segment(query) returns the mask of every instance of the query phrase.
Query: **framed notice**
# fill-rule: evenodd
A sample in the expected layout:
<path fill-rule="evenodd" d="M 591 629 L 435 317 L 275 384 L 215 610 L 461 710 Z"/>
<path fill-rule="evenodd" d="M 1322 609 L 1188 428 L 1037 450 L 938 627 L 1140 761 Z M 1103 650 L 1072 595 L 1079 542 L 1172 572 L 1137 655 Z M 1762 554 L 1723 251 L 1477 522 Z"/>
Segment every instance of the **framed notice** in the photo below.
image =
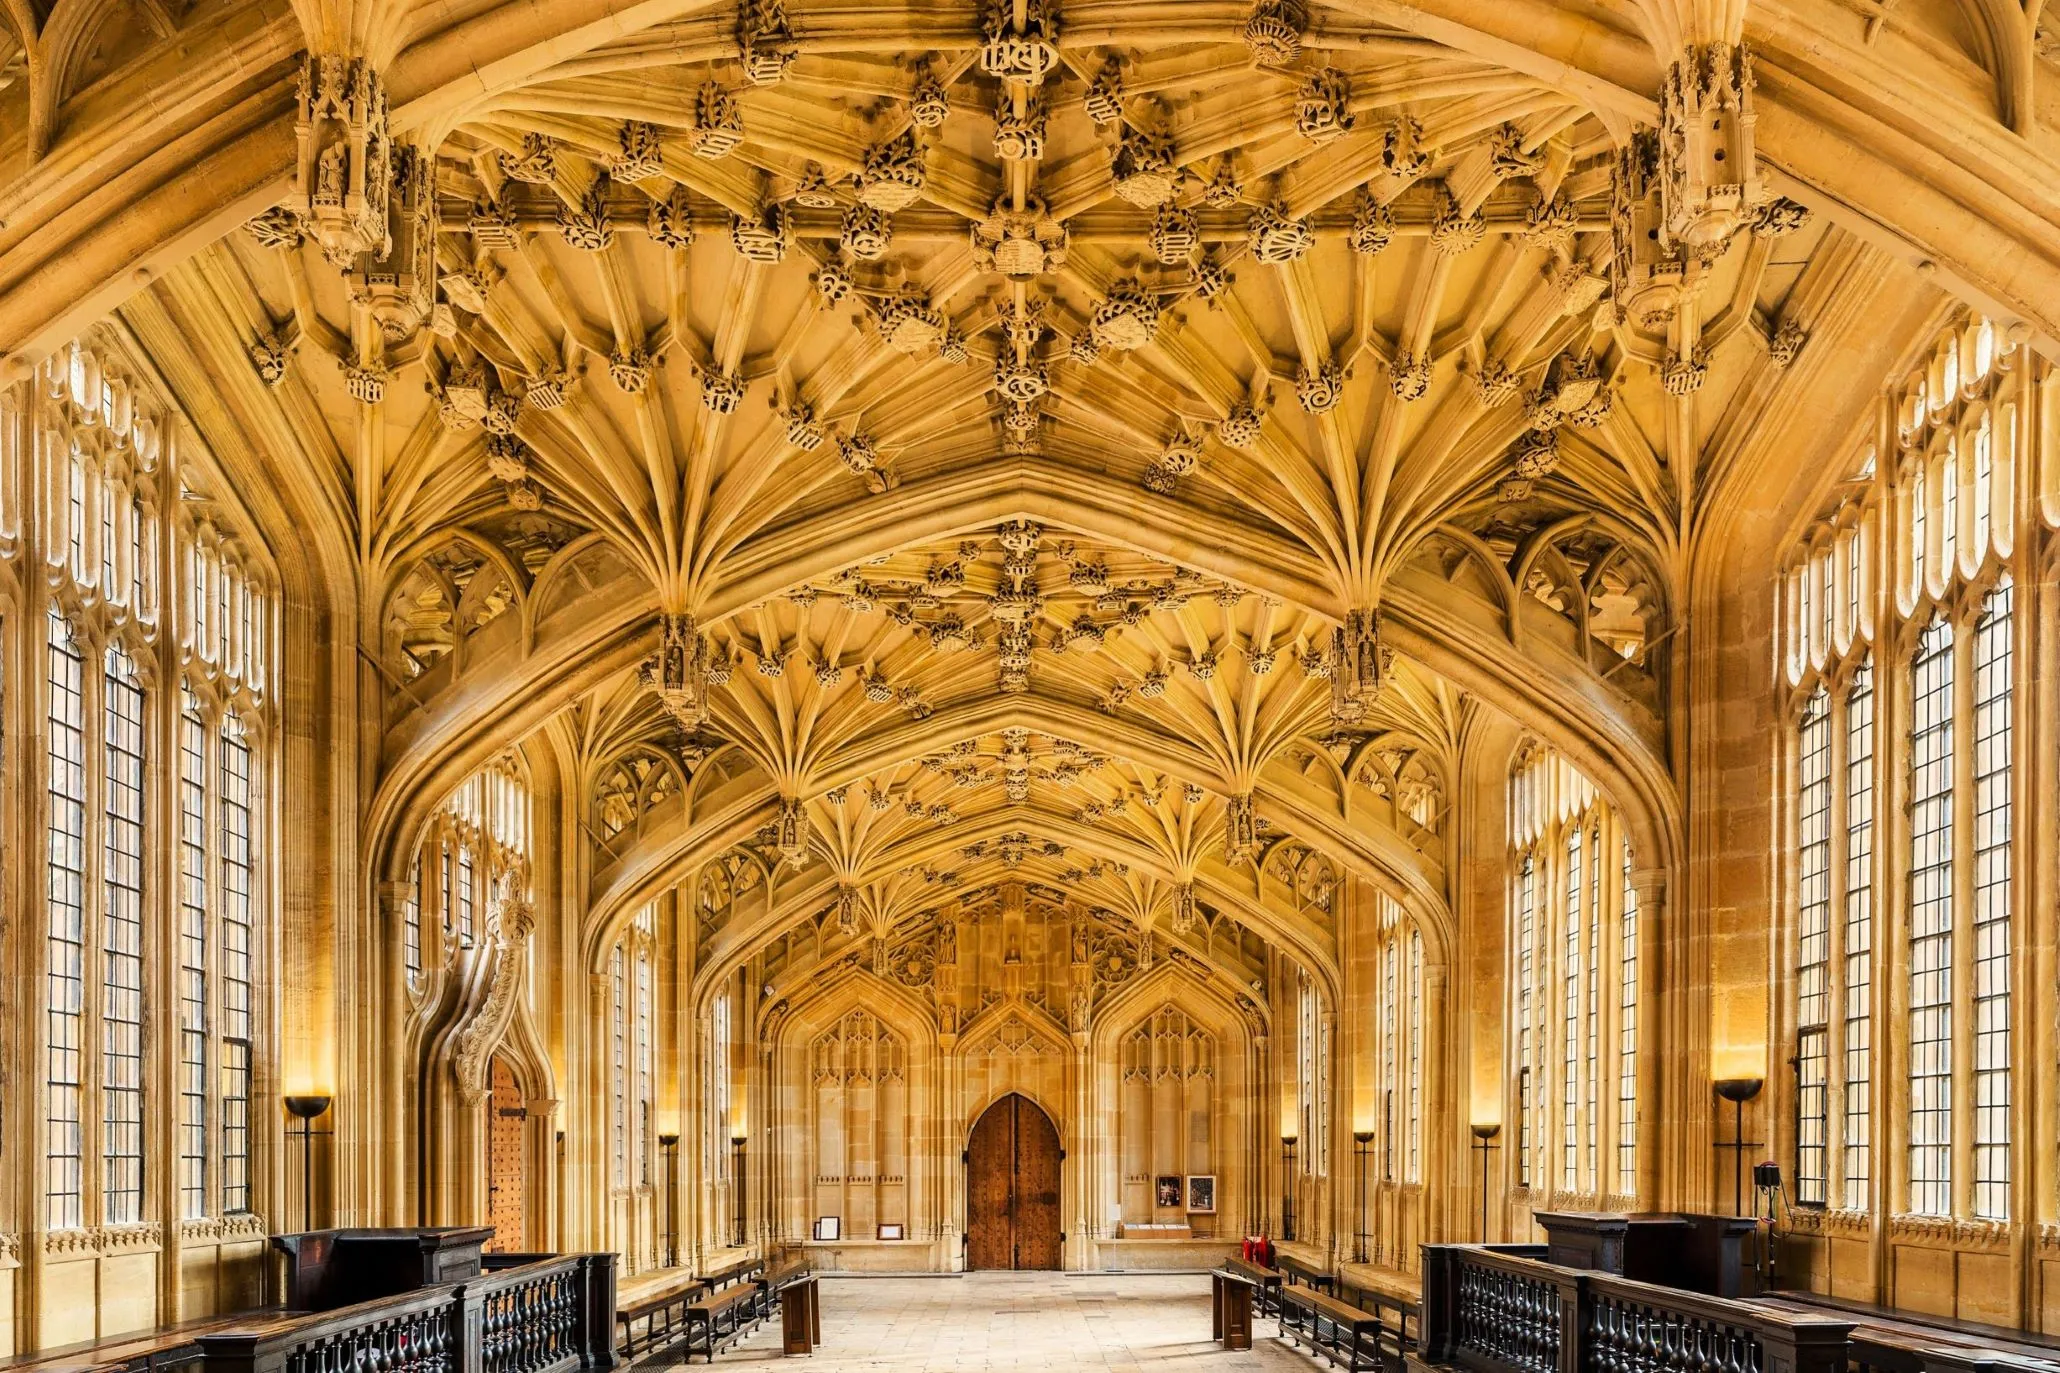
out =
<path fill-rule="evenodd" d="M 841 1216 L 820 1216 L 813 1225 L 812 1238 L 817 1241 L 836 1241 L 841 1239 Z"/>
<path fill-rule="evenodd" d="M 1186 1210 L 1191 1213 L 1213 1214 L 1216 1209 L 1215 1175 L 1188 1175 L 1186 1180 L 1187 1186 L 1187 1199 Z"/>
<path fill-rule="evenodd" d="M 904 1225 L 900 1223 L 881 1223 L 878 1227 L 878 1239 L 885 1241 L 898 1241 L 904 1239 Z"/>
<path fill-rule="evenodd" d="M 1155 1178 L 1155 1207 L 1165 1209 L 1179 1209 L 1182 1204 L 1183 1189 L 1181 1176 L 1176 1175 L 1166 1175 Z"/>

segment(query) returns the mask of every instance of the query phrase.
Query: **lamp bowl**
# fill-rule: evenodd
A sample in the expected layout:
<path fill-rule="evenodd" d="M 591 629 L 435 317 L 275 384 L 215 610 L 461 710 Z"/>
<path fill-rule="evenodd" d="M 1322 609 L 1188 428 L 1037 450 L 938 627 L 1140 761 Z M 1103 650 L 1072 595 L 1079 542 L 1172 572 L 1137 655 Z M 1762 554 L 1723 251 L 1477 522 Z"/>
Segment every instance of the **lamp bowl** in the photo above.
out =
<path fill-rule="evenodd" d="M 332 1097 L 327 1095 L 297 1094 L 283 1097 L 283 1103 L 287 1111 L 295 1117 L 304 1120 L 311 1120 L 324 1114 L 332 1105 Z"/>
<path fill-rule="evenodd" d="M 1472 1123 L 1471 1130 L 1474 1137 L 1484 1142 L 1496 1138 L 1502 1129 L 1499 1122 Z"/>
<path fill-rule="evenodd" d="M 1722 1099 L 1736 1103 L 1742 1103 L 1752 1099 L 1758 1095 L 1764 1084 L 1761 1078 L 1743 1077 L 1745 1078 L 1729 1078 L 1717 1080 L 1714 1085 L 1715 1092 Z"/>

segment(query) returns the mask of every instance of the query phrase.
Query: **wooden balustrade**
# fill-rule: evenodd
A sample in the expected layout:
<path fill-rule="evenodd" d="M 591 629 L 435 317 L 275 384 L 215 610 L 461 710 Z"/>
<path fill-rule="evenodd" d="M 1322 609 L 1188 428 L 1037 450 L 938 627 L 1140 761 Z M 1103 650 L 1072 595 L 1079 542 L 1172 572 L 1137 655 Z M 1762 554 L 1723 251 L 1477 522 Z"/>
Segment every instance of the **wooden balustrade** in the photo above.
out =
<path fill-rule="evenodd" d="M 197 1337 L 203 1373 L 402 1373 L 567 1373 L 614 1368 L 615 1255 L 602 1255 L 524 1256 L 524 1263 L 490 1265 L 485 1273 L 458 1283 L 433 1286 L 312 1316 L 287 1314 L 254 1318 L 249 1328 L 212 1330 Z"/>
<path fill-rule="evenodd" d="M 1423 1350 L 1430 1361 L 1490 1373 L 1846 1373 L 1852 1322 L 1772 1310 L 1744 1301 L 1713 1297 L 1544 1262 L 1542 1246 L 1425 1246 Z"/>

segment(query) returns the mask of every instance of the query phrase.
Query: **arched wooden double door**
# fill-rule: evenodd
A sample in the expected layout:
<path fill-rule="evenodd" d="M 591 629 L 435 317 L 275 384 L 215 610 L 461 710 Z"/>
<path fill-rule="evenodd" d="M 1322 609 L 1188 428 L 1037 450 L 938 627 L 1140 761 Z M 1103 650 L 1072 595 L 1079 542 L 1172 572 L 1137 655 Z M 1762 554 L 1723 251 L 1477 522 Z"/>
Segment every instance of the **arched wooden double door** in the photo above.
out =
<path fill-rule="evenodd" d="M 969 1270 L 1055 1270 L 1061 1267 L 1060 1195 L 1060 1148 L 1057 1128 L 1040 1107 L 1019 1094 L 1009 1094 L 992 1103 L 972 1129 L 967 1150 L 968 1195 L 966 1265 Z"/>

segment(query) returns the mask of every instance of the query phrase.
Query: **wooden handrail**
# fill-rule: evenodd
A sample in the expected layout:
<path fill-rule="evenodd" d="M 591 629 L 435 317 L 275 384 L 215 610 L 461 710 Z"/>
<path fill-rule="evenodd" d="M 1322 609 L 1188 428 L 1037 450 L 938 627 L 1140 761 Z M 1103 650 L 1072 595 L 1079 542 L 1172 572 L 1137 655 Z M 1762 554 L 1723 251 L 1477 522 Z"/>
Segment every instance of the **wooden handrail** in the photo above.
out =
<path fill-rule="evenodd" d="M 339 1373 L 368 1366 L 419 1373 L 563 1373 L 614 1368 L 614 1254 L 531 1256 L 457 1283 L 430 1286 L 316 1315 L 286 1314 L 258 1318 L 249 1328 L 210 1331 L 197 1337 L 204 1373 Z"/>
<path fill-rule="evenodd" d="M 1797 1373 L 1998 1373 L 2042 1367 L 2006 1354 L 1947 1347 L 1914 1337 L 1902 1339 L 1876 1326 L 1857 1331 L 1852 1320 L 1799 1313 L 1745 1300 L 1718 1297 L 1546 1262 L 1542 1246 L 1426 1245 L 1420 1352 L 1427 1362 L 1485 1373 L 1575 1373 L 1594 1368 L 1656 1368 L 1692 1373 L 1782 1369 Z"/>

